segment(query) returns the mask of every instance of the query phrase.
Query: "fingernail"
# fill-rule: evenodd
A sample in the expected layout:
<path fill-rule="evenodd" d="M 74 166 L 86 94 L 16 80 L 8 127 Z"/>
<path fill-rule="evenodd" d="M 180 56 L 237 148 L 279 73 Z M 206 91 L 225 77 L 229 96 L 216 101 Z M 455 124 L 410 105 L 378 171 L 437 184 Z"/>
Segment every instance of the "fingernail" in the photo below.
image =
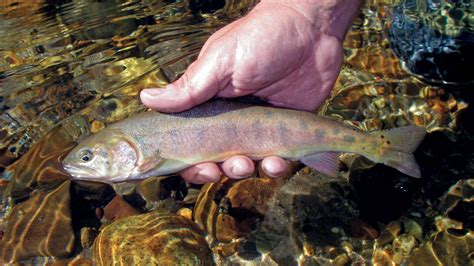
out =
<path fill-rule="evenodd" d="M 273 177 L 279 177 L 283 174 L 285 173 L 286 169 L 277 163 L 273 163 L 267 162 L 261 165 L 265 173 L 270 176 Z"/>
<path fill-rule="evenodd" d="M 141 92 L 142 95 L 146 97 L 153 97 L 163 94 L 164 90 L 165 89 L 143 89 Z"/>
<path fill-rule="evenodd" d="M 235 165 L 231 167 L 231 173 L 236 176 L 240 176 L 242 174 L 242 170 L 241 167 Z"/>
<path fill-rule="evenodd" d="M 245 177 L 249 175 L 248 170 L 249 167 L 246 162 L 237 160 L 237 161 L 234 162 L 230 170 L 233 175 L 237 177 Z"/>
<path fill-rule="evenodd" d="M 263 170 L 268 174 L 273 175 L 278 175 L 280 171 L 276 169 L 274 168 L 276 168 L 273 164 L 269 165 L 267 164 L 269 163 L 262 165 Z"/>
<path fill-rule="evenodd" d="M 203 183 L 216 182 L 219 180 L 220 176 L 215 176 L 206 169 L 201 169 L 196 175 L 196 180 Z"/>

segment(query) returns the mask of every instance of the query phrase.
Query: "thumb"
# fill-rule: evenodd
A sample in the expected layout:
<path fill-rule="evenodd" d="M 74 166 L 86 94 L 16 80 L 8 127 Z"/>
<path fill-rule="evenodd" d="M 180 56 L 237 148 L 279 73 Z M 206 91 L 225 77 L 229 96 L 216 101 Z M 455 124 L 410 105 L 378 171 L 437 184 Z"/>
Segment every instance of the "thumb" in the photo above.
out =
<path fill-rule="evenodd" d="M 208 49 L 206 53 L 202 54 L 196 61 L 191 64 L 183 75 L 176 81 L 168 85 L 163 89 L 145 89 L 141 91 L 140 96 L 143 103 L 148 107 L 158 111 L 167 112 L 178 112 L 186 110 L 204 102 L 212 98 L 218 93 L 220 89 L 225 87 L 230 80 L 231 74 L 230 72 L 229 55 L 220 56 L 223 54 L 216 50 Z"/>

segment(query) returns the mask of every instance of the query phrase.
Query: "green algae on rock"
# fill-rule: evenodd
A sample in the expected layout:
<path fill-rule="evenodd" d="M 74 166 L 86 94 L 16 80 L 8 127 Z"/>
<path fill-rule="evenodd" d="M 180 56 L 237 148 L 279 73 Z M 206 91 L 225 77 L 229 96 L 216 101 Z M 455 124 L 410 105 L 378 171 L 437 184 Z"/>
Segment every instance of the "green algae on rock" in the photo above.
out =
<path fill-rule="evenodd" d="M 149 213 L 127 217 L 116 221 L 102 229 L 100 233 L 97 237 L 94 244 L 94 257 L 96 265 L 114 265 L 118 264 L 127 265 L 213 265 L 212 254 L 201 232 L 192 221 L 179 215 L 165 214 L 154 212 Z"/>
<path fill-rule="evenodd" d="M 75 237 L 71 223 L 70 200 L 70 196 L 69 192 L 71 181 L 66 181 L 51 193 L 39 192 L 26 201 L 14 206 L 8 218 L 5 233 L 1 239 L 0 244 L 0 258 L 3 263 L 11 263 L 38 256 L 50 256 L 61 257 L 71 255 L 75 247 Z"/>

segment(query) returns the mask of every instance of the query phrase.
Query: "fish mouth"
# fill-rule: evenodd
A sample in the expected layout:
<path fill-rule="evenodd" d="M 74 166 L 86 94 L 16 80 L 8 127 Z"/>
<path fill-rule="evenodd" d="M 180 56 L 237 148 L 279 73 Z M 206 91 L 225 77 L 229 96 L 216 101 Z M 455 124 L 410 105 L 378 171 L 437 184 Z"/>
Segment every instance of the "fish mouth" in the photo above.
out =
<path fill-rule="evenodd" d="M 67 164 L 63 165 L 64 170 L 71 175 L 74 179 L 89 180 L 94 180 L 99 179 L 100 175 L 98 171 L 96 169 L 80 166 L 82 167 L 78 167 L 73 165 L 65 165 Z"/>

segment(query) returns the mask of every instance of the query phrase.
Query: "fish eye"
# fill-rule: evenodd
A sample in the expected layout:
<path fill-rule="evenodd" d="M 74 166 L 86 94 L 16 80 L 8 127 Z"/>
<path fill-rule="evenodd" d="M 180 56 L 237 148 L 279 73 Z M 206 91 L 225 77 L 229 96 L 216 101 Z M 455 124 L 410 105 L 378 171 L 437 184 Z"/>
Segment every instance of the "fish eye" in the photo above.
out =
<path fill-rule="evenodd" d="M 80 152 L 80 158 L 83 162 L 87 162 L 91 161 L 93 157 L 93 153 L 89 150 L 84 150 Z"/>

